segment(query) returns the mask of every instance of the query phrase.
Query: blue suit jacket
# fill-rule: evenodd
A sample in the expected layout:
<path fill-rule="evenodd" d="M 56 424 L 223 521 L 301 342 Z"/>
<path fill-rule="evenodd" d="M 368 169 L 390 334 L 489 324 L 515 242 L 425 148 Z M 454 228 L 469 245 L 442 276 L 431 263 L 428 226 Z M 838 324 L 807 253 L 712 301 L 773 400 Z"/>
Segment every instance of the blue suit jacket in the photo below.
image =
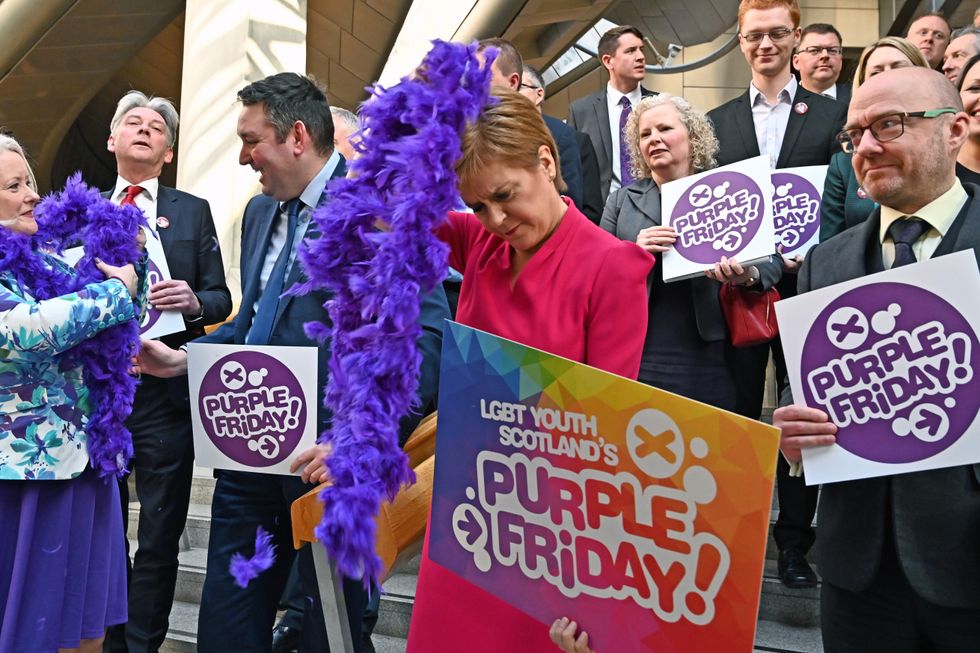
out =
<path fill-rule="evenodd" d="M 568 188 L 566 193 L 581 210 L 583 201 L 581 157 L 575 131 L 559 119 L 546 115 L 542 115 L 545 123 L 552 135 L 558 148 L 560 170 L 562 177 Z"/>
<path fill-rule="evenodd" d="M 242 304 L 235 318 L 210 334 L 194 341 L 200 343 L 229 344 L 244 344 L 254 315 L 253 307 L 259 296 L 260 274 L 269 244 L 275 218 L 279 211 L 279 202 L 270 196 L 258 195 L 250 200 L 244 212 L 241 246 Z M 439 287 L 421 299 L 420 320 L 423 332 L 418 344 L 423 358 L 420 374 L 417 411 L 401 421 L 401 435 L 403 442 L 421 418 L 434 406 L 438 388 L 439 361 L 444 320 L 450 316 L 444 292 Z M 304 333 L 304 323 L 311 321 L 330 322 L 323 306 L 329 296 L 325 291 L 317 290 L 301 296 L 288 296 L 281 299 L 273 325 L 269 345 L 278 346 L 318 346 Z M 326 386 L 328 372 L 329 346 L 319 346 L 318 351 L 318 388 Z M 287 288 L 306 279 L 300 264 L 295 262 L 284 284 Z M 329 423 L 329 415 L 322 403 L 318 401 L 318 428 L 321 432 Z M 342 177 L 347 173 L 342 159 L 331 179 Z M 303 239 L 316 238 L 315 228 L 312 224 Z"/>

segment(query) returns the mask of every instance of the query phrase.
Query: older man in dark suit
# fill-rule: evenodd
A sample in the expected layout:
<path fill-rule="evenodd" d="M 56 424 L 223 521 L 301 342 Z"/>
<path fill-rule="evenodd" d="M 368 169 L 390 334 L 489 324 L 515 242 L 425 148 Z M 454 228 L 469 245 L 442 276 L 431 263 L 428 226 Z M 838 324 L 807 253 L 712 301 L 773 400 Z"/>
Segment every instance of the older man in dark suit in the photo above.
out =
<path fill-rule="evenodd" d="M 752 82 L 747 92 L 708 113 L 715 127 L 720 145 L 718 164 L 723 165 L 760 155 L 767 156 L 771 168 L 828 164 L 832 155 L 838 148 L 834 139 L 845 119 L 846 105 L 807 90 L 799 85 L 791 73 L 790 60 L 800 37 L 800 11 L 796 0 L 742 0 L 739 9 L 739 45 L 752 71 Z M 816 584 L 816 577 L 804 557 L 815 539 L 811 524 L 816 507 L 817 487 L 806 487 L 799 479 L 790 478 L 786 464 L 782 461 L 777 468 L 777 489 L 780 512 L 774 529 L 774 538 L 779 549 L 778 569 L 781 581 L 789 587 L 809 587 Z M 754 419 L 760 418 L 770 344 L 735 350 L 735 376 L 738 389 L 738 413 Z M 784 262 L 784 278 L 777 287 L 783 297 L 795 295 L 795 275 L 799 260 Z M 778 380 L 786 377 L 782 354 L 778 339 L 771 344 Z"/>
<path fill-rule="evenodd" d="M 179 114 L 170 101 L 132 90 L 120 99 L 111 122 L 107 148 L 116 156 L 118 177 L 114 190 L 105 194 L 115 203 L 135 204 L 143 211 L 154 234 L 160 240 L 172 278 L 150 286 L 149 301 L 156 309 L 180 313 L 185 329 L 162 339 L 171 347 L 177 347 L 204 334 L 204 327 L 226 319 L 232 307 L 210 207 L 206 200 L 158 183 L 163 166 L 172 160 Z M 113 628 L 107 640 L 110 650 L 136 652 L 158 651 L 166 636 L 177 576 L 179 543 L 186 519 L 192 481 L 194 456 L 189 407 L 186 398 L 186 380 L 170 380 L 144 375 L 137 390 L 132 413 L 126 424 L 133 434 L 135 453 L 132 464 L 140 507 L 138 542 L 129 583 L 129 623 Z M 128 519 L 129 485 L 126 480 L 120 483 L 124 522 Z"/>
<path fill-rule="evenodd" d="M 821 613 L 824 647 L 829 653 L 879 651 L 914 653 L 930 651 L 975 651 L 980 636 L 980 468 L 978 464 L 824 485 L 820 506 L 818 559 L 822 577 Z M 854 94 L 846 126 L 846 146 L 854 148 L 853 165 L 860 184 L 881 206 L 864 222 L 818 245 L 808 254 L 799 275 L 799 292 L 825 287 L 892 267 L 968 249 L 980 259 L 980 186 L 959 183 L 954 173 L 957 152 L 967 137 L 970 122 L 955 91 L 941 73 L 919 68 L 891 70 L 870 79 Z M 782 430 L 781 451 L 792 462 L 799 463 L 802 448 L 833 445 L 837 428 L 823 411 L 801 405 L 786 405 L 775 412 L 774 424 Z M 886 131 L 880 120 L 889 116 L 902 127 Z M 948 108 L 955 110 L 917 118 L 915 112 Z M 918 237 L 903 235 L 905 226 L 914 227 Z M 792 402 L 787 391 L 784 404 Z"/>
<path fill-rule="evenodd" d="M 640 85 L 646 74 L 643 35 L 637 28 L 623 24 L 609 30 L 600 37 L 597 50 L 600 61 L 610 74 L 607 86 L 602 90 L 575 101 L 570 105 L 568 123 L 572 128 L 587 135 L 591 140 L 598 160 L 600 175 L 600 187 L 603 203 L 610 193 L 623 186 L 627 186 L 633 181 L 629 174 L 628 150 L 623 143 L 623 130 L 630 112 L 643 96 L 656 94 Z"/>
<path fill-rule="evenodd" d="M 296 257 L 301 241 L 318 237 L 310 220 L 313 209 L 326 200 L 327 182 L 346 173 L 342 157 L 333 150 L 333 125 L 326 95 L 311 79 L 292 73 L 281 73 L 248 85 L 237 94 L 243 106 L 237 125 L 242 145 L 239 162 L 259 172 L 263 193 L 252 198 L 245 209 L 241 249 L 242 307 L 234 320 L 195 342 L 204 343 L 316 347 L 304 331 L 305 322 L 329 320 L 323 305 L 329 296 L 321 290 L 298 296 L 280 296 L 282 291 L 305 278 Z M 302 477 L 237 471 L 218 471 L 214 494 L 207 570 L 199 617 L 198 650 L 203 653 L 263 653 L 270 650 L 277 604 L 293 560 L 290 508 L 293 501 L 325 478 L 326 445 L 318 445 L 296 456 L 292 468 L 302 471 Z M 423 334 L 418 343 L 423 359 L 419 390 L 419 406 L 426 408 L 435 401 L 443 320 L 449 315 L 444 294 L 440 289 L 421 300 L 420 318 Z M 233 553 L 253 550 L 256 528 L 260 525 L 270 533 L 277 545 L 275 565 L 242 589 L 237 587 L 228 569 Z M 351 632 L 358 634 L 367 598 L 361 579 L 344 579 L 343 585 Z M 301 651 L 321 651 L 327 648 L 321 610 L 304 610 Z M 180 372 L 186 365 L 186 355 L 154 348 L 156 356 L 167 363 L 168 373 Z M 313 568 L 308 546 L 300 552 L 301 577 L 307 597 L 319 598 L 304 567 Z M 317 348 L 318 388 L 325 385 L 328 372 L 329 347 Z M 318 401 L 317 429 L 323 432 L 330 416 Z M 403 419 L 403 430 L 410 432 L 421 415 Z M 354 650 L 360 651 L 361 639 L 354 637 Z"/>

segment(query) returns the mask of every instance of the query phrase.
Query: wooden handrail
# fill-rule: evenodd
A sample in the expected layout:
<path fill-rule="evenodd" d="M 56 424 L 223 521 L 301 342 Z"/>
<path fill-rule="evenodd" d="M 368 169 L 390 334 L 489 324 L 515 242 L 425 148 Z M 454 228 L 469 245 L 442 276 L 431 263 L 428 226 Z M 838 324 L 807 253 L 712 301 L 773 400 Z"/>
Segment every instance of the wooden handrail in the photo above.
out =
<path fill-rule="evenodd" d="M 409 456 L 409 463 L 416 475 L 416 482 L 410 486 L 403 487 L 393 501 L 383 503 L 377 518 L 376 550 L 384 566 L 383 582 L 397 565 L 415 555 L 421 548 L 431 503 L 434 472 L 434 456 L 437 418 L 435 413 L 423 419 L 403 448 Z M 291 510 L 294 545 L 298 550 L 305 543 L 315 541 L 314 529 L 322 518 L 322 503 L 318 496 L 329 480 L 294 501 Z"/>

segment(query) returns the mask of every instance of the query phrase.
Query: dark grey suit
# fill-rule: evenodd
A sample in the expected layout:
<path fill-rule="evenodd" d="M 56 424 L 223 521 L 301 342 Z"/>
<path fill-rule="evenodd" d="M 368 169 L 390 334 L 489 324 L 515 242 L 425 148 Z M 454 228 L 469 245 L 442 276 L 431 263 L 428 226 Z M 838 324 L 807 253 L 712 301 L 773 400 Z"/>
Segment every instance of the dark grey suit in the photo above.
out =
<path fill-rule="evenodd" d="M 980 626 L 980 464 L 824 485 L 819 507 L 818 564 L 824 581 L 849 592 L 864 592 L 874 583 L 880 567 L 897 556 L 897 563 L 915 594 L 932 604 L 975 611 L 971 621 Z M 866 221 L 811 249 L 799 273 L 799 293 L 858 278 L 883 270 L 879 240 L 880 209 L 876 209 Z M 980 187 L 964 184 L 970 198 L 932 257 L 972 249 L 980 262 Z M 790 392 L 785 391 L 782 404 L 791 403 Z M 876 624 L 869 623 L 867 627 L 873 634 Z"/>
<path fill-rule="evenodd" d="M 608 197 L 612 178 L 612 136 L 610 130 L 607 91 L 605 86 L 601 91 L 589 95 L 572 102 L 569 108 L 568 124 L 574 129 L 587 135 L 593 144 L 598 161 L 600 174 L 600 189 L 604 199 Z M 643 97 L 657 94 L 640 86 L 640 90 Z"/>

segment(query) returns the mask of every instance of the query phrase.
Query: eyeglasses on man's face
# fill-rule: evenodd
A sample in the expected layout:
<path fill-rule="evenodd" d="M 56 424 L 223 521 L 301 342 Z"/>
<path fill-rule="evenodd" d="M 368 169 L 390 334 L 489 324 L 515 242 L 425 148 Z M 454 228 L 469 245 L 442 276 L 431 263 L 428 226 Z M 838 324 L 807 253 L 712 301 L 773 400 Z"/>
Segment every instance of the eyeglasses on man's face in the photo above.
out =
<path fill-rule="evenodd" d="M 772 43 L 779 42 L 784 40 L 794 32 L 794 29 L 782 27 L 771 30 L 767 32 L 751 32 L 739 35 L 742 39 L 750 43 L 760 43 L 767 35 Z"/>
<path fill-rule="evenodd" d="M 826 52 L 828 56 L 837 57 L 842 55 L 843 49 L 841 46 L 811 46 L 797 50 L 799 53 L 803 53 L 814 56 L 819 56 L 824 52 Z"/>
<path fill-rule="evenodd" d="M 524 88 L 537 90 L 543 88 L 540 86 L 521 82 L 519 85 L 519 89 L 523 89 Z"/>
<path fill-rule="evenodd" d="M 924 111 L 899 113 L 886 115 L 879 118 L 866 127 L 856 127 L 842 131 L 836 137 L 844 152 L 850 154 L 854 152 L 861 140 L 865 131 L 870 131 L 877 142 L 883 143 L 895 140 L 903 135 L 905 130 L 905 120 L 911 118 L 924 118 L 929 119 L 938 117 L 945 114 L 954 114 L 958 111 L 953 108 L 942 108 Z"/>

